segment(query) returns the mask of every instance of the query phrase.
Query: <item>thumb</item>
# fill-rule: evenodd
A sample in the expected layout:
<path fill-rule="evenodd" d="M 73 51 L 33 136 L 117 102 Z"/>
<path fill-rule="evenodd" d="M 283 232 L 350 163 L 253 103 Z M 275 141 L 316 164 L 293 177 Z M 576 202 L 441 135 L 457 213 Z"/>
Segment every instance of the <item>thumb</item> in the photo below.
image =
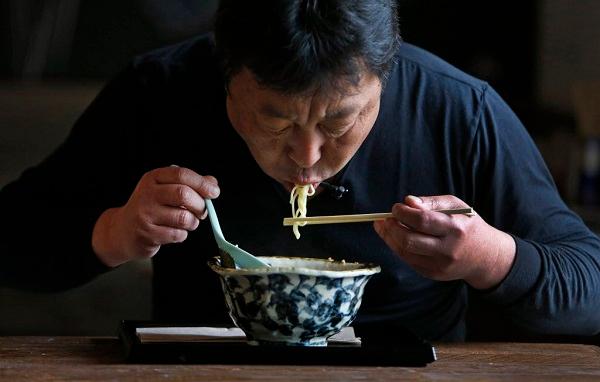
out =
<path fill-rule="evenodd" d="M 426 208 L 425 208 L 423 198 L 412 195 L 407 195 L 409 196 L 406 196 L 404 201 L 406 205 L 407 205 L 414 208 L 421 209 L 428 209 Z"/>
<path fill-rule="evenodd" d="M 411 207 L 424 210 L 440 210 L 445 209 L 468 208 L 468 204 L 453 195 L 420 196 L 420 197 L 409 195 L 405 199 L 405 204 Z"/>

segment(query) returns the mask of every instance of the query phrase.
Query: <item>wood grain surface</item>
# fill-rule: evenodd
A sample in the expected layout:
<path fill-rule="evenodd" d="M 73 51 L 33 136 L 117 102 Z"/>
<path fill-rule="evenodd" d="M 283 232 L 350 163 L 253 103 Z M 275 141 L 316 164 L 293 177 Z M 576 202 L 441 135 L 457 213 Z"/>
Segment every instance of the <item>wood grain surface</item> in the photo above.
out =
<path fill-rule="evenodd" d="M 0 337 L 0 380 L 5 381 L 233 381 L 389 381 L 393 380 L 414 381 L 443 381 L 494 380 L 533 381 L 565 380 L 582 381 L 600 380 L 600 348 L 593 345 L 517 343 L 479 343 L 435 344 L 438 360 L 423 368 L 391 367 L 359 367 L 235 365 L 145 364 L 124 364 L 120 342 L 115 338 L 69 337 Z"/>

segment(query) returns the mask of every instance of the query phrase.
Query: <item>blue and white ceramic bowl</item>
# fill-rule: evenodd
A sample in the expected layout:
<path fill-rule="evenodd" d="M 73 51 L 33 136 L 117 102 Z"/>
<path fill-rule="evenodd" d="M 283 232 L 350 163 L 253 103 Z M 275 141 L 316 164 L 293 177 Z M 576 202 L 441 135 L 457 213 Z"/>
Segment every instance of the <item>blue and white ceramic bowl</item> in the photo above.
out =
<path fill-rule="evenodd" d="M 235 324 L 244 331 L 250 344 L 273 343 L 304 346 L 326 346 L 328 337 L 337 333 L 354 320 L 360 306 L 365 285 L 373 274 L 380 272 L 380 267 L 372 264 L 354 263 L 312 258 L 260 257 L 271 264 L 271 268 L 247 269 L 235 269 L 222 266 L 220 257 L 217 257 L 208 262 L 211 269 L 219 274 L 226 301 Z"/>

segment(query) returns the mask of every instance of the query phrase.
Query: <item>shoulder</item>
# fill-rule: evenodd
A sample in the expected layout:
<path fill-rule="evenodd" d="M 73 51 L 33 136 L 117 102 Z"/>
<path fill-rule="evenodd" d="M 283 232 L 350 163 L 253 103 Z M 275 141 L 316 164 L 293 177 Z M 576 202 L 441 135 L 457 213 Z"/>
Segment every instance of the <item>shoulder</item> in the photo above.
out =
<path fill-rule="evenodd" d="M 134 64 L 139 65 L 146 63 L 160 63 L 167 66 L 172 65 L 181 65 L 192 60 L 196 60 L 200 58 L 209 58 L 214 56 L 214 40 L 212 34 L 204 34 L 173 44 L 156 49 L 134 57 Z"/>
<path fill-rule="evenodd" d="M 421 48 L 409 43 L 403 42 L 398 50 L 397 59 L 397 70 L 402 74 L 408 75 L 423 84 L 441 86 L 439 87 L 453 88 L 459 91 L 466 91 L 485 92 L 489 86 L 487 82 L 483 81 L 464 72 L 437 56 Z"/>
<path fill-rule="evenodd" d="M 156 49 L 137 56 L 132 61 L 129 68 L 144 81 L 156 85 L 166 85 L 176 83 L 194 83 L 198 80 L 220 78 L 218 65 L 214 50 L 214 40 L 212 34 L 204 34 L 181 42 Z"/>
<path fill-rule="evenodd" d="M 411 142 L 425 142 L 432 145 L 432 151 L 449 153 L 456 147 L 470 147 L 482 125 L 483 117 L 494 114 L 490 121 L 507 121 L 506 115 L 511 114 L 508 107 L 486 82 L 471 76 L 431 53 L 408 43 L 402 43 L 397 53 L 395 65 L 381 98 L 380 113 L 377 122 L 378 127 L 376 136 L 388 141 L 393 140 L 399 148 Z M 453 154 L 463 155 L 459 152 Z"/>
<path fill-rule="evenodd" d="M 476 128 L 479 119 L 490 101 L 490 95 L 496 103 L 502 101 L 495 94 L 487 82 L 474 77 L 455 67 L 439 57 L 416 46 L 403 42 L 398 50 L 394 67 L 382 96 L 382 109 L 386 118 L 382 118 L 389 124 L 397 126 L 397 121 L 404 121 L 402 125 L 407 126 L 418 126 L 421 131 L 429 129 L 439 132 L 446 130 L 471 136 Z"/>

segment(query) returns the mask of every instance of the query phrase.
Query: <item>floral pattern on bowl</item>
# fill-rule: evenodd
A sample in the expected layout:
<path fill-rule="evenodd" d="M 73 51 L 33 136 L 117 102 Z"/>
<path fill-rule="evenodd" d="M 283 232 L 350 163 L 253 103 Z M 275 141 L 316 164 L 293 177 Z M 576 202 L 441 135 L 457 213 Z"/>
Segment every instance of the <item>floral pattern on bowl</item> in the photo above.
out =
<path fill-rule="evenodd" d="M 350 263 L 321 259 L 274 257 L 261 257 L 272 267 L 255 269 L 238 269 L 223 267 L 218 257 L 208 262 L 211 269 L 219 274 L 227 305 L 234 323 L 245 332 L 250 344 L 259 344 L 272 343 L 305 346 L 327 346 L 327 338 L 337 333 L 354 320 L 360 307 L 365 286 L 372 275 L 380 272 L 380 267 L 372 264 Z"/>

